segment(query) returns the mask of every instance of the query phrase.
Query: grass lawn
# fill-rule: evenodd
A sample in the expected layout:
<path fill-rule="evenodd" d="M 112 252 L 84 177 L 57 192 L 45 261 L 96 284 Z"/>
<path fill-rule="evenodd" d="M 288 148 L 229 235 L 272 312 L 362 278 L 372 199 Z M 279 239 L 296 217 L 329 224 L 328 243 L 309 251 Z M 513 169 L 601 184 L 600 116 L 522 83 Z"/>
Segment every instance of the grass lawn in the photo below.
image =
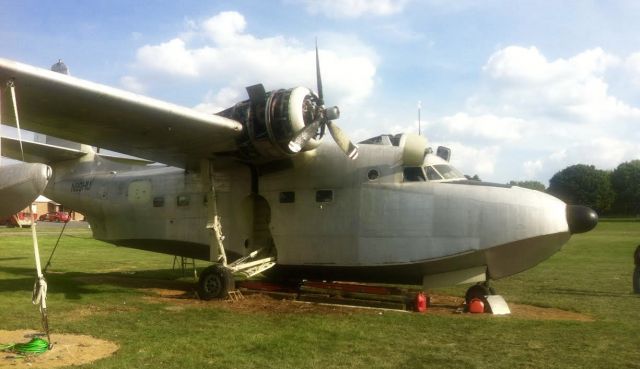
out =
<path fill-rule="evenodd" d="M 55 332 L 86 334 L 117 342 L 121 348 L 115 355 L 86 366 L 92 368 L 423 368 L 640 368 L 640 297 L 632 294 L 633 251 L 640 242 L 640 222 L 603 221 L 590 233 L 574 236 L 562 251 L 532 270 L 494 283 L 496 290 L 510 302 L 565 309 L 590 315 L 595 319 L 591 322 L 530 320 L 513 317 L 471 316 L 362 311 L 358 310 L 345 313 L 323 313 L 315 311 L 280 311 L 276 309 L 248 312 L 230 310 L 214 304 L 196 304 L 177 307 L 173 303 L 149 298 L 153 293 L 148 290 L 111 282 L 116 276 L 159 288 L 170 288 L 181 275 L 171 269 L 173 257 L 116 247 L 91 239 L 88 230 L 75 229 L 63 237 L 48 276 L 50 325 Z M 35 272 L 29 230 L 0 229 L 0 329 L 39 329 L 39 313 L 30 301 Z M 56 233 L 39 235 L 43 265 L 56 240 Z M 464 294 L 465 286 L 435 291 L 444 294 Z"/>

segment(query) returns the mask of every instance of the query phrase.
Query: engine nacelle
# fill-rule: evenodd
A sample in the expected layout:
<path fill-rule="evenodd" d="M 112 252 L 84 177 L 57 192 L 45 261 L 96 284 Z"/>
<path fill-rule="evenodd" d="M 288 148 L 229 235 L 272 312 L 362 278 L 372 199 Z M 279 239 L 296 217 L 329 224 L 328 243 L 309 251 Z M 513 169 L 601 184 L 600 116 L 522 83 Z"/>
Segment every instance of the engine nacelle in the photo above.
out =
<path fill-rule="evenodd" d="M 289 149 L 289 143 L 302 128 L 318 119 L 317 114 L 318 97 L 308 89 L 304 87 L 266 92 L 261 84 L 247 87 L 250 99 L 239 103 L 217 114 L 239 121 L 244 127 L 243 134 L 239 139 L 238 144 L 241 158 L 248 161 L 259 163 L 290 157 L 296 154 Z M 303 146 L 302 151 L 315 149 L 319 145 L 321 137 L 317 136 Z"/>

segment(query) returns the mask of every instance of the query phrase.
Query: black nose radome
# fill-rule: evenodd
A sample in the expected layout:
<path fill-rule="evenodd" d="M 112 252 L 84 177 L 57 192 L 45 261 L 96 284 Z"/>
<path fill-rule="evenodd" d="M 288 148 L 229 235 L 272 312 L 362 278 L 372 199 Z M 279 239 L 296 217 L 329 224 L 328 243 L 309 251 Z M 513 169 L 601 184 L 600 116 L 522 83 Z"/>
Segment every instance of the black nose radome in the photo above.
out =
<path fill-rule="evenodd" d="M 596 212 L 590 208 L 585 206 L 577 205 L 567 205 L 566 212 L 566 216 L 569 228 L 570 234 L 582 233 L 587 232 L 591 230 L 597 225 L 598 221 L 598 216 Z"/>

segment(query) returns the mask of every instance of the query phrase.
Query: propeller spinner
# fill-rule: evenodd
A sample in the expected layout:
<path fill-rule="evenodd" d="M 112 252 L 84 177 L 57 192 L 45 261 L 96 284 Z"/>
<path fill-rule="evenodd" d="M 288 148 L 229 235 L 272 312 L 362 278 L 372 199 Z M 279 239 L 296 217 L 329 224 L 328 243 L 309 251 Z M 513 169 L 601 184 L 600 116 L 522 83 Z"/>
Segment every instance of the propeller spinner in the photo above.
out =
<path fill-rule="evenodd" d="M 334 140 L 340 148 L 350 159 L 355 160 L 358 155 L 358 150 L 357 146 L 353 144 L 341 128 L 332 121 L 339 118 L 340 112 L 337 106 L 325 108 L 324 103 L 318 48 L 316 42 L 316 72 L 318 96 L 318 100 L 314 110 L 316 110 L 314 116 L 317 117 L 314 121 L 298 131 L 294 137 L 289 143 L 288 147 L 293 152 L 299 152 L 306 143 L 317 135 L 320 128 L 320 137 L 326 126 Z"/>

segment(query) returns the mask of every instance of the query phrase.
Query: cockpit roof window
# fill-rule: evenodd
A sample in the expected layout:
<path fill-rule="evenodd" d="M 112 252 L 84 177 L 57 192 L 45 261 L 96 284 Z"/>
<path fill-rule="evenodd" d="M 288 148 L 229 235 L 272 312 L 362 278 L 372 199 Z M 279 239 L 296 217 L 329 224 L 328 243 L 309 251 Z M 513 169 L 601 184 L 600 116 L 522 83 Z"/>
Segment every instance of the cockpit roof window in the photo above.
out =
<path fill-rule="evenodd" d="M 447 180 L 450 179 L 456 179 L 465 178 L 463 174 L 453 167 L 449 165 L 443 164 L 438 164 L 433 166 L 439 173 L 443 178 Z"/>

